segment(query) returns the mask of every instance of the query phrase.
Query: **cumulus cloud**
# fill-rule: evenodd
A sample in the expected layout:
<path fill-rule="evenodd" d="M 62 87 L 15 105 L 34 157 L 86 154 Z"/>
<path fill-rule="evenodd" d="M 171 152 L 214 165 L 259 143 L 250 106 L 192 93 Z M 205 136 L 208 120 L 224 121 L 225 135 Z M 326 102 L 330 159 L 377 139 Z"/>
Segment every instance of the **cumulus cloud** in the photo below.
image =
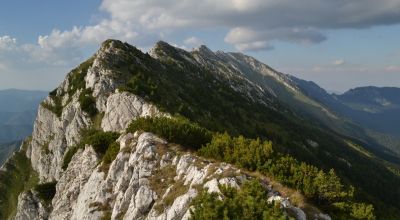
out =
<path fill-rule="evenodd" d="M 90 26 L 82 27 L 78 27 L 76 26 L 71 29 L 72 30 L 62 31 L 55 29 L 48 35 L 40 36 L 39 35 L 37 44 L 38 48 L 42 54 L 43 58 L 47 59 L 46 55 L 62 50 L 63 51 L 70 50 L 69 53 L 75 53 L 83 47 L 97 45 L 103 41 L 110 38 L 117 38 L 124 41 L 132 41 L 139 35 L 134 30 L 130 21 L 118 21 L 114 20 L 104 19 L 98 24 Z"/>
<path fill-rule="evenodd" d="M 239 43 L 235 43 L 235 48 L 240 51 L 257 51 L 268 50 L 273 49 L 273 46 L 272 46 L 265 41 L 251 41 L 253 42 Z"/>
<path fill-rule="evenodd" d="M 168 31 L 189 28 L 223 27 L 230 29 L 225 40 L 238 48 L 247 49 L 270 49 L 267 42 L 278 40 L 304 44 L 318 43 L 326 39 L 323 31 L 344 28 L 364 28 L 379 25 L 395 24 L 400 22 L 400 2 L 396 0 L 361 0 L 305 0 L 301 1 L 295 0 L 274 1 L 264 0 L 220 0 L 216 1 L 204 0 L 188 0 L 184 1 L 172 0 L 104 0 L 100 8 L 109 13 L 113 20 L 123 21 L 130 20 L 140 28 L 153 31 Z"/>
<path fill-rule="evenodd" d="M 336 59 L 338 60 L 335 60 L 331 63 L 335 66 L 341 66 L 345 64 L 345 60 L 341 59 Z"/>
<path fill-rule="evenodd" d="M 149 25 L 148 28 L 167 28 L 197 25 L 201 24 L 207 25 L 223 24 L 229 26 L 242 26 L 246 25 L 254 27 L 267 27 L 272 28 L 285 26 L 288 27 L 304 27 L 308 26 L 326 28 L 357 27 L 367 27 L 380 24 L 393 24 L 399 22 L 399 16 L 400 2 L 396 0 L 383 0 L 379 1 L 371 0 L 339 0 L 335 1 L 325 0 L 305 0 L 301 1 L 295 0 L 274 1 L 266 0 L 221 0 L 217 1 L 203 0 L 188 0 L 184 1 L 174 0 L 104 0 L 102 4 L 101 8 L 111 14 L 113 18 L 120 20 L 137 20 L 143 25 Z"/>
<path fill-rule="evenodd" d="M 196 37 L 190 37 L 188 38 L 183 41 L 185 45 L 193 47 L 196 47 L 201 45 L 204 43 L 201 40 Z"/>
<path fill-rule="evenodd" d="M 14 48 L 17 43 L 16 39 L 9 36 L 0 36 L 0 51 L 8 51 L 14 49 Z"/>
<path fill-rule="evenodd" d="M 36 43 L 22 44 L 18 44 L 16 39 L 9 36 L 0 36 L 0 54 L 6 55 L 11 62 L 14 58 L 20 62 L 26 61 L 28 63 L 46 63 L 50 65 L 68 65 L 82 60 L 83 56 L 82 52 L 87 48 L 93 47 L 97 47 L 99 43 L 109 38 L 116 38 L 127 41 L 132 41 L 138 34 L 132 30 L 134 28 L 129 28 L 129 24 L 108 20 L 104 20 L 97 25 L 82 27 L 74 27 L 70 30 L 62 31 L 55 29 L 47 35 L 39 36 Z"/>
<path fill-rule="evenodd" d="M 399 72 L 400 74 L 400 66 L 394 65 L 390 65 L 386 67 L 385 66 L 385 71 L 390 72 Z"/>
<path fill-rule="evenodd" d="M 400 2 L 396 0 L 338 0 L 334 1 L 328 0 L 285 0 L 281 1 L 259 0 L 220 0 L 216 1 L 206 0 L 103 0 L 99 9 L 105 12 L 105 16 L 96 24 L 83 27 L 74 27 L 70 30 L 61 31 L 56 29 L 47 35 L 39 36 L 38 44 L 42 51 L 53 52 L 60 49 L 73 48 L 96 44 L 108 38 L 116 38 L 146 47 L 158 39 L 167 37 L 172 35 L 171 39 L 186 31 L 195 30 L 228 30 L 225 37 L 225 42 L 233 45 L 239 50 L 270 50 L 275 41 L 284 41 L 307 45 L 319 43 L 326 39 L 325 31 L 334 29 L 347 28 L 363 28 L 378 25 L 396 24 L 400 22 Z M 187 46 L 195 46 L 202 43 L 199 39 L 192 37 L 181 42 Z M 0 39 L 0 50 L 6 44 L 15 44 L 15 39 L 11 38 Z M 67 54 L 75 54 L 70 50 Z"/>
<path fill-rule="evenodd" d="M 39 37 L 37 42 L 33 43 L 22 44 L 18 43 L 16 39 L 8 36 L 0 36 L 0 73 L 1 77 L 0 84 L 0 88 L 14 88 L 35 89 L 39 88 L 44 89 L 54 88 L 63 78 L 69 69 L 81 62 L 85 58 L 82 52 L 82 48 L 74 47 L 73 46 L 61 41 L 55 42 L 50 42 L 48 37 Z M 64 43 L 64 47 L 60 45 Z"/>
<path fill-rule="evenodd" d="M 239 50 L 261 50 L 270 49 L 273 47 L 266 41 L 279 40 L 283 40 L 307 45 L 312 44 L 318 43 L 326 39 L 325 37 L 317 31 L 311 28 L 280 28 L 269 30 L 256 30 L 243 27 L 238 27 L 230 30 L 225 38 L 225 42 L 232 44 Z M 247 47 L 243 47 L 243 45 L 250 45 Z"/>

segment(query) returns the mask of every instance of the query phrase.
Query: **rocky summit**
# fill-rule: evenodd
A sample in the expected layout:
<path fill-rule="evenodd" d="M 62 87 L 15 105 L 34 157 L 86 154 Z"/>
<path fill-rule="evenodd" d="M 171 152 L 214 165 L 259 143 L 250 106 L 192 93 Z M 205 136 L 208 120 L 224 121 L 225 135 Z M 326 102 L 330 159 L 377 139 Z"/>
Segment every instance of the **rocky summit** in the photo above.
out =
<path fill-rule="evenodd" d="M 373 208 L 365 203 L 351 206 L 347 199 L 353 196 L 354 190 L 350 185 L 359 186 L 349 173 L 361 172 L 356 178 L 367 178 L 355 161 L 366 161 L 365 156 L 357 150 L 349 138 L 345 142 L 337 134 L 329 135 L 305 121 L 309 120 L 278 99 L 285 96 L 302 96 L 301 91 L 289 76 L 278 72 L 250 57 L 237 53 L 214 52 L 203 46 L 190 52 L 173 47 L 161 41 L 147 54 L 128 44 L 115 40 L 105 41 L 96 54 L 69 73 L 65 79 L 40 105 L 32 134 L 2 168 L 1 177 L 17 173 L 19 184 L 0 183 L 5 186 L 0 191 L 4 195 L 0 199 L 1 219 L 189 219 L 198 216 L 194 210 L 202 208 L 194 201 L 201 195 L 216 195 L 219 202 L 226 200 L 229 190 L 239 191 L 247 182 L 256 181 L 265 191 L 265 197 L 260 198 L 272 209 L 276 207 L 279 218 L 311 219 L 328 219 L 339 214 L 342 206 L 346 216 L 370 215 Z M 339 181 L 333 171 L 329 173 L 324 171 L 332 167 L 341 167 L 339 174 L 347 180 L 336 185 L 341 194 L 332 196 L 321 188 L 305 189 L 293 182 L 281 181 L 286 174 L 279 174 L 273 160 L 257 156 L 260 152 L 266 155 L 275 155 L 282 164 L 291 163 L 315 173 L 315 179 L 322 181 Z M 223 133 L 241 137 L 231 142 L 247 143 L 248 139 L 251 146 L 263 145 L 262 150 L 246 158 L 245 153 L 238 150 L 238 157 L 256 162 L 249 163 L 236 159 L 213 156 L 200 146 L 210 146 L 210 136 Z M 157 118 L 169 120 L 194 133 L 187 132 L 177 133 L 169 132 L 170 126 L 143 126 L 140 122 Z M 320 112 L 332 121 L 337 116 L 320 105 Z M 360 194 L 360 198 L 378 198 L 366 189 Z M 329 137 L 336 146 L 330 147 L 321 138 Z M 277 146 L 274 150 L 268 149 L 272 143 Z M 139 130 L 134 125 L 135 121 L 142 126 Z M 263 143 L 257 138 L 272 140 Z M 303 137 L 295 134 L 304 130 Z M 295 144 L 293 148 L 288 148 L 289 143 Z M 360 208 L 364 210 L 361 214 L 356 211 Z M 285 155 L 299 155 L 294 158 Z M 288 171 L 295 169 L 294 165 Z"/>

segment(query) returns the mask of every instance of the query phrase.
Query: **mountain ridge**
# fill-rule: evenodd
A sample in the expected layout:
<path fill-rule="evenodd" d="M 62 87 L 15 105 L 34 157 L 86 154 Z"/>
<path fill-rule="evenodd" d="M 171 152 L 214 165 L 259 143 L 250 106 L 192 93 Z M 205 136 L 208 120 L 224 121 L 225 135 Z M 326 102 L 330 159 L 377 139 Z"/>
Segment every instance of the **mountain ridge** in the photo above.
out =
<path fill-rule="evenodd" d="M 293 97 L 291 92 L 283 93 L 290 89 L 279 78 L 275 81 L 265 79 L 265 85 L 261 86 L 250 79 L 255 76 L 257 67 L 251 59 L 240 60 L 220 52 L 219 55 L 231 61 L 217 64 L 208 58 L 210 54 L 204 55 L 195 51 L 191 53 L 160 43 L 148 55 L 131 46 L 116 40 L 105 41 L 95 56 L 71 71 L 57 89 L 51 92 L 39 108 L 32 139 L 26 142 L 20 152 L 27 157 L 39 179 L 39 185 L 18 196 L 17 220 L 26 217 L 35 219 L 82 218 L 108 216 L 114 219 L 123 216 L 130 218 L 131 214 L 150 219 L 168 219 L 171 213 L 179 213 L 177 218 L 189 218 L 190 201 L 199 190 L 192 182 L 209 170 L 196 163 L 191 152 L 182 152 L 170 157 L 156 143 L 169 146 L 167 153 L 174 149 L 174 144 L 147 133 L 124 133 L 131 122 L 149 116 L 184 117 L 197 126 L 184 124 L 184 128 L 202 127 L 213 132 L 226 132 L 233 136 L 243 135 L 247 138 L 259 138 L 272 141 L 279 160 L 288 160 L 306 169 L 316 170 L 322 178 L 328 175 L 326 171 L 334 167 L 342 180 L 340 188 L 353 184 L 356 188 L 357 199 L 374 203 L 379 216 L 394 217 L 399 213 L 396 201 L 397 191 L 387 191 L 394 188 L 399 180 L 387 167 L 352 140 L 320 127 L 304 118 L 275 97 L 285 95 L 289 98 Z M 179 187 L 187 190 L 172 198 L 172 203 L 167 203 L 163 212 L 156 214 L 156 207 L 169 193 L 157 192 L 149 176 L 159 168 L 162 160 L 168 165 L 178 165 L 183 169 L 174 169 L 172 178 L 177 182 L 161 187 Z M 107 139 L 116 135 L 108 132 L 119 132 L 117 145 L 99 146 L 92 135 Z M 46 186 L 54 192 L 47 203 L 40 200 L 41 189 Z M 332 216 L 343 214 L 354 215 L 354 206 L 342 212 L 329 209 Z M 115 151 L 105 164 L 104 154 L 95 150 L 103 148 Z M 97 129 L 96 133 L 88 133 L 87 142 L 80 143 L 85 139 L 85 129 Z M 64 171 L 63 166 L 67 154 L 70 160 Z M 287 174 L 286 184 L 296 186 L 288 180 L 294 176 Z M 263 66 L 258 66 L 260 70 L 273 71 Z M 325 219 L 318 210 L 318 218 Z M 365 172 L 373 169 L 377 171 L 372 173 Z M 294 157 L 280 157 L 287 154 Z M 336 180 L 333 170 L 331 176 Z M 201 181 L 200 188 L 206 183 Z M 180 176 L 182 170 L 187 173 Z M 385 181 L 377 183 L 384 177 Z M 274 166 L 268 166 L 272 171 Z"/>

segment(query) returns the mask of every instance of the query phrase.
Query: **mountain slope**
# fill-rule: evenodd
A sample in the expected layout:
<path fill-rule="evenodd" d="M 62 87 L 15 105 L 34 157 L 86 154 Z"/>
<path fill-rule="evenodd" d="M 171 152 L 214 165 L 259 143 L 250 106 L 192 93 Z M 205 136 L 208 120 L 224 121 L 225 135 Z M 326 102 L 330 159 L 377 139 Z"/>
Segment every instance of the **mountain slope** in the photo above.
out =
<path fill-rule="evenodd" d="M 353 89 L 341 95 L 331 95 L 314 83 L 309 81 L 305 81 L 294 77 L 291 77 L 296 83 L 299 88 L 308 96 L 342 117 L 352 121 L 364 127 L 364 132 L 359 132 L 355 134 L 351 132 L 346 132 L 370 144 L 370 149 L 380 156 L 398 164 L 400 153 L 400 139 L 398 136 L 400 132 L 398 124 L 399 117 L 397 116 L 400 110 L 397 96 L 400 95 L 400 89 L 392 88 L 387 88 L 365 87 Z M 391 159 L 394 155 L 397 159 Z"/>
<path fill-rule="evenodd" d="M 0 143 L 0 167 L 5 162 L 7 158 L 9 158 L 14 151 L 17 150 L 21 143 L 21 141 L 13 141 L 15 142 L 4 143 Z"/>
<path fill-rule="evenodd" d="M 374 123 L 373 119 L 364 117 L 359 120 L 354 120 L 342 114 L 343 109 L 348 109 L 347 105 L 338 102 L 337 98 L 333 97 L 317 85 L 311 82 L 307 82 L 289 75 L 281 73 L 262 63 L 253 58 L 240 53 L 225 53 L 221 51 L 213 52 L 203 46 L 191 52 L 193 56 L 199 64 L 213 71 L 217 71 L 228 78 L 237 77 L 247 81 L 257 89 L 263 90 L 263 96 L 268 93 L 270 101 L 278 100 L 286 108 L 278 107 L 282 110 L 286 109 L 291 111 L 301 118 L 319 123 L 320 126 L 346 136 L 351 139 L 355 139 L 364 142 L 363 147 L 372 151 L 380 157 L 400 165 L 400 154 L 395 154 L 400 151 L 399 142 L 387 135 L 380 134 L 364 128 L 365 123 L 359 124 L 360 120 Z M 395 126 L 393 122 L 387 122 L 387 128 Z M 354 113 L 358 118 L 361 114 Z M 386 122 L 379 122 L 382 126 Z M 190 58 L 190 55 L 185 56 Z"/>
<path fill-rule="evenodd" d="M 374 87 L 360 87 L 348 91 L 344 94 L 335 96 L 339 101 L 350 108 L 353 112 L 349 111 L 347 114 L 354 120 L 364 126 L 382 133 L 390 134 L 400 138 L 400 125 L 399 127 L 400 120 L 398 116 L 400 113 L 400 88 L 394 88 L 386 87 L 382 88 Z"/>
<path fill-rule="evenodd" d="M 322 212 L 314 209 L 310 213 L 306 207 L 315 205 L 335 217 L 355 218 L 360 209 L 371 215 L 371 206 L 364 203 L 373 203 L 378 217 L 389 219 L 398 217 L 400 208 L 398 203 L 400 178 L 354 140 L 336 133 L 298 113 L 282 98 L 281 93 L 290 98 L 291 91 L 301 97 L 305 97 L 286 77 L 267 68 L 252 58 L 239 54 L 212 52 L 205 47 L 189 52 L 171 46 L 163 42 L 158 42 L 148 55 L 128 44 L 113 40 L 103 42 L 101 49 L 91 58 L 70 72 L 58 88 L 53 91 L 40 106 L 31 140 L 21 151 L 29 160 L 41 183 L 20 195 L 18 201 L 17 219 L 47 217 L 51 219 L 68 218 L 72 219 L 111 217 L 167 219 L 173 215 L 179 218 L 187 218 L 191 200 L 206 187 L 222 190 L 209 186 L 218 182 L 241 186 L 242 174 L 236 168 L 232 170 L 223 168 L 226 164 L 219 160 L 231 162 L 250 173 L 248 179 L 258 175 L 271 187 L 272 183 L 265 175 L 275 178 L 293 189 L 287 189 L 288 195 L 293 200 L 296 190 L 303 192 L 304 204 L 293 202 L 306 210 L 304 214 L 313 219 Z M 172 118 L 173 123 L 147 124 L 139 119 L 147 116 Z M 201 144 L 188 146 L 176 142 L 189 139 L 184 137 L 195 137 Z M 211 154 L 213 160 L 196 157 L 196 152 L 206 156 L 215 149 L 219 154 Z M 132 121 L 140 124 L 142 129 L 129 130 Z M 163 139 L 140 130 L 158 133 Z M 263 86 L 255 80 L 264 77 Z M 213 140 L 204 146 L 208 139 L 211 133 Z M 220 152 L 219 142 L 227 150 Z M 234 140 L 228 136 L 244 135 Z M 294 207 L 295 216 L 302 212 Z M 253 140 L 245 138 L 259 138 L 264 142 Z M 227 131 L 226 135 L 220 136 L 219 132 Z M 171 168 L 168 172 L 163 170 L 164 166 Z M 152 176 L 162 179 L 151 180 Z M 350 185 L 355 187 L 354 194 Z"/>

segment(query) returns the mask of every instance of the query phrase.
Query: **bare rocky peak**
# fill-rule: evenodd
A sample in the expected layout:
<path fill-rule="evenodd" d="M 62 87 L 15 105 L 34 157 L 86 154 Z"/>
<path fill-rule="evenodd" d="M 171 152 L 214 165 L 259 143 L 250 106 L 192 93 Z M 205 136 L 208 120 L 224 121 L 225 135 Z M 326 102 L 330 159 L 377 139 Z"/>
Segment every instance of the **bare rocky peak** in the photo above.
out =
<path fill-rule="evenodd" d="M 82 110 L 79 101 L 80 94 L 84 92 L 82 88 L 76 88 L 75 76 L 85 71 L 84 87 L 91 90 L 95 101 L 97 111 L 104 114 L 100 124 L 103 129 L 109 131 L 122 131 L 134 117 L 157 115 L 159 111 L 151 104 L 145 103 L 143 99 L 132 94 L 118 92 L 117 88 L 127 82 L 122 79 L 116 77 L 119 65 L 130 63 L 146 67 L 144 62 L 151 57 L 131 45 L 115 40 L 107 40 L 93 57 L 69 73 L 66 78 L 56 90 L 56 95 L 61 101 L 62 112 L 57 116 L 47 108 L 40 106 L 34 128 L 31 145 L 28 149 L 27 156 L 31 158 L 34 169 L 38 171 L 41 181 L 58 180 L 62 174 L 60 167 L 65 153 L 68 149 L 79 141 L 80 131 L 93 126 L 95 120 Z M 179 62 L 188 61 L 194 64 L 210 70 L 216 74 L 220 74 L 219 79 L 229 81 L 234 89 L 240 91 L 255 100 L 265 102 L 268 94 L 274 95 L 274 91 L 251 80 L 244 66 L 248 63 L 247 69 L 271 71 L 253 58 L 237 54 L 219 52 L 215 53 L 203 45 L 197 50 L 190 52 L 174 47 L 160 40 L 150 52 L 155 59 L 171 58 Z M 44 102 L 48 105 L 53 106 L 57 105 L 56 100 L 49 96 Z"/>
<path fill-rule="evenodd" d="M 207 57 L 211 59 L 215 59 L 216 57 L 216 53 L 215 53 L 206 46 L 204 45 L 203 45 L 199 46 L 199 47 L 192 50 L 192 53 L 196 53 L 196 52 L 200 54 L 204 57 Z"/>

